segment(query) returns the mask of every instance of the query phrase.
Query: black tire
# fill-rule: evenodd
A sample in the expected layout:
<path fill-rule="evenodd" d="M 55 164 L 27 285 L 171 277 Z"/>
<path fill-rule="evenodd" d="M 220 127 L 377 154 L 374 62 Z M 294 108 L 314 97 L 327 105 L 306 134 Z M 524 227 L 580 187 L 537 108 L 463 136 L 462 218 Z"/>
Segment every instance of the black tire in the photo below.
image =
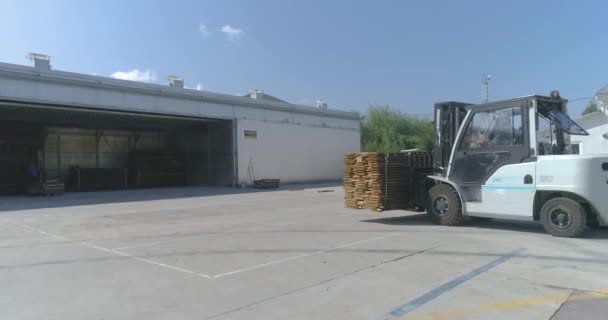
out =
<path fill-rule="evenodd" d="M 427 208 L 427 212 L 433 221 L 437 224 L 449 226 L 454 226 L 460 224 L 464 219 L 462 212 L 461 203 L 457 193 L 451 186 L 444 184 L 439 184 L 434 186 L 429 190 L 428 195 L 429 202 Z"/>
<path fill-rule="evenodd" d="M 577 202 L 571 199 L 563 197 L 559 197 L 548 200 L 542 207 L 540 215 L 540 219 L 545 230 L 550 234 L 557 237 L 567 237 L 569 238 L 581 236 L 587 230 L 587 214 L 584 208 Z"/>
<path fill-rule="evenodd" d="M 601 228 L 599 222 L 596 215 L 588 215 L 587 218 L 587 226 L 591 229 L 599 229 Z M 587 212 L 591 212 L 591 211 L 588 207 L 584 207 L 584 208 L 586 211 Z"/>

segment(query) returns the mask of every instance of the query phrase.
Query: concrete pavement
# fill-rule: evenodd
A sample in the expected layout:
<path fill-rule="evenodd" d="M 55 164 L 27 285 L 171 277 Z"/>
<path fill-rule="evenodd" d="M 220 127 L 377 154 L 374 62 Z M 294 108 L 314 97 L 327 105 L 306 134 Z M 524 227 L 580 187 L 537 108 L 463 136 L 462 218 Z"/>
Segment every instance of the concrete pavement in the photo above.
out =
<path fill-rule="evenodd" d="M 53 198 L 0 198 L 0 313 L 6 319 L 382 319 L 562 319 L 574 317 L 588 319 L 608 312 L 608 278 L 605 274 L 608 261 L 608 233 L 604 230 L 594 231 L 584 239 L 566 239 L 550 237 L 537 224 L 502 221 L 470 222 L 460 227 L 433 226 L 423 214 L 401 211 L 380 213 L 342 208 L 342 188 L 329 185 L 315 185 L 264 192 L 219 188 L 180 188 L 71 194 Z"/>

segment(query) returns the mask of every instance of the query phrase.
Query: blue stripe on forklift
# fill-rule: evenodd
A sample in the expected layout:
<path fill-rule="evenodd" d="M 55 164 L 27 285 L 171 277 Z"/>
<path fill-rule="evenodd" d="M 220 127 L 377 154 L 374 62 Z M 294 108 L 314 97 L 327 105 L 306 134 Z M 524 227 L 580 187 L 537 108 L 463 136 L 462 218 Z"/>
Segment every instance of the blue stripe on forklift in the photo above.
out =
<path fill-rule="evenodd" d="M 522 178 L 518 176 L 519 177 L 496 177 L 492 178 L 492 181 L 494 182 L 498 182 L 515 181 L 521 181 L 522 179 Z"/>
<path fill-rule="evenodd" d="M 534 185 L 481 185 L 482 189 L 489 190 L 532 190 L 536 188 Z"/>
<path fill-rule="evenodd" d="M 434 300 L 443 294 L 476 277 L 494 268 L 512 258 L 520 254 L 524 249 L 523 248 L 519 248 L 500 256 L 494 260 L 483 265 L 442 285 L 437 287 L 413 300 L 393 310 L 382 319 L 387 320 L 403 316 Z"/>

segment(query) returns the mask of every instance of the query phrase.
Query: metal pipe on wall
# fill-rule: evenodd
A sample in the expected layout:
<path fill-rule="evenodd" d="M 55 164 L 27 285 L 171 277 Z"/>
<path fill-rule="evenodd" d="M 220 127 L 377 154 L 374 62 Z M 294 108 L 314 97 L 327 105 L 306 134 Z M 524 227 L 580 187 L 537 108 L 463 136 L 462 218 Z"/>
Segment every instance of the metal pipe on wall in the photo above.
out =
<path fill-rule="evenodd" d="M 232 121 L 232 143 L 233 155 L 232 159 L 233 165 L 232 164 L 233 170 L 233 177 L 232 182 L 233 180 L 232 186 L 236 188 L 239 184 L 238 171 L 238 133 L 237 122 L 238 122 L 236 118 L 235 117 Z"/>
<path fill-rule="evenodd" d="M 98 128 L 95 133 L 95 144 L 96 168 L 99 168 L 100 166 L 100 144 L 101 136 L 101 132 Z"/>
<path fill-rule="evenodd" d="M 60 146 L 61 136 L 59 135 L 57 135 L 57 171 L 56 175 L 57 179 L 60 179 L 61 175 L 61 159 Z"/>

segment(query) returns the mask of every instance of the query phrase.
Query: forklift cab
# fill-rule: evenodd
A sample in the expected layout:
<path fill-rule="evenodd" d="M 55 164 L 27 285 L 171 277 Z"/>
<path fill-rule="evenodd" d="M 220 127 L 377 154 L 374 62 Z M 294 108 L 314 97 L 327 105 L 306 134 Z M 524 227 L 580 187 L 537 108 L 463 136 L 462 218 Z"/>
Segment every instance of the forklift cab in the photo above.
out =
<path fill-rule="evenodd" d="M 453 148 L 449 167 L 446 176 L 462 188 L 481 188 L 498 169 L 506 165 L 537 161 L 536 156 L 571 154 L 570 134 L 586 135 L 588 133 L 566 115 L 566 100 L 561 99 L 558 93 L 552 93 L 553 97 L 533 96 L 497 102 L 482 104 L 470 107 L 461 127 L 461 131 L 457 138 Z M 504 183 L 527 184 L 534 184 L 533 174 L 528 175 L 513 176 L 502 178 Z M 469 192 L 473 199 L 479 200 L 479 192 Z"/>

